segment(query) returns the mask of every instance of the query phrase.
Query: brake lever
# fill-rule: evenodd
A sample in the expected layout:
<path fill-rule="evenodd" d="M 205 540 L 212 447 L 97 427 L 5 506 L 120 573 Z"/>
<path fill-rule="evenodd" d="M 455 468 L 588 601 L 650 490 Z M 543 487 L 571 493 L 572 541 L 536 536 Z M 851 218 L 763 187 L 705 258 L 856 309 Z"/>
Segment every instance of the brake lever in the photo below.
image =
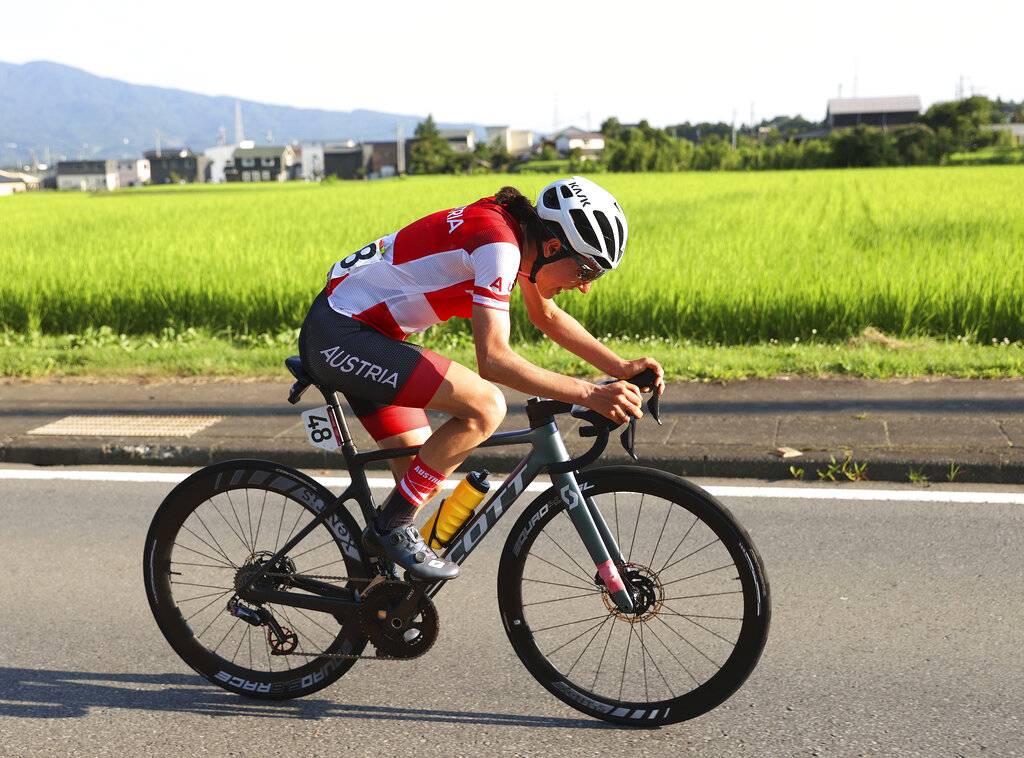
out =
<path fill-rule="evenodd" d="M 640 460 L 635 450 L 635 435 L 637 420 L 636 418 L 631 418 L 626 427 L 620 435 L 620 441 L 624 449 L 634 461 Z"/>
<path fill-rule="evenodd" d="M 663 425 L 660 415 L 660 397 L 655 386 L 655 382 L 657 375 L 653 369 L 648 368 L 631 378 L 626 380 L 640 388 L 649 387 L 653 392 L 646 405 L 649 412 L 659 426 Z"/>

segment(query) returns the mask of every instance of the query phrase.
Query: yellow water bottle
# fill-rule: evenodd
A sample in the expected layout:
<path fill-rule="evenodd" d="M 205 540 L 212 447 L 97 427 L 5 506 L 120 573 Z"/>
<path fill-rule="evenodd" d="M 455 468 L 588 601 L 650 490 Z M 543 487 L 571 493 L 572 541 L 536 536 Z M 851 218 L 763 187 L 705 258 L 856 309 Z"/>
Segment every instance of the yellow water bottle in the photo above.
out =
<path fill-rule="evenodd" d="M 472 471 L 457 486 L 450 496 L 440 504 L 437 510 L 421 528 L 421 535 L 432 549 L 439 550 L 447 546 L 449 540 L 453 537 L 472 514 L 474 510 L 481 502 L 489 490 L 490 484 L 487 480 L 488 470 Z"/>

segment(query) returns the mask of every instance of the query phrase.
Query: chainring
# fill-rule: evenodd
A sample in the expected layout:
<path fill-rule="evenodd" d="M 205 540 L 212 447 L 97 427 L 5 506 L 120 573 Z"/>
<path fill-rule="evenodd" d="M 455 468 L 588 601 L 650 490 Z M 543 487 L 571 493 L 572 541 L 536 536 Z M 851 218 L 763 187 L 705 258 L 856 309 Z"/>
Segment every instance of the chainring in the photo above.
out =
<path fill-rule="evenodd" d="M 362 631 L 375 647 L 378 658 L 412 659 L 422 655 L 430 649 L 436 640 L 439 629 L 439 618 L 434 604 L 425 594 L 421 594 L 413 611 L 407 619 L 397 615 L 396 610 L 402 602 L 418 589 L 408 582 L 389 580 L 371 586 L 363 595 L 359 606 Z"/>

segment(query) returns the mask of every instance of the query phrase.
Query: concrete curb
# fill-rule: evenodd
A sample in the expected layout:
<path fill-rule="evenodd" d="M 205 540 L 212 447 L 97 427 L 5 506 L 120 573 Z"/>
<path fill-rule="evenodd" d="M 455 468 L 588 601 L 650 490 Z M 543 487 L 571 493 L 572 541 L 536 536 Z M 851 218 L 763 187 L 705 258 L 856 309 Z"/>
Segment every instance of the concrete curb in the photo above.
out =
<path fill-rule="evenodd" d="M 300 468 L 338 469 L 342 461 L 338 455 L 312 449 L 304 450 L 286 447 L 265 447 L 227 444 L 207 445 L 159 443 L 148 444 L 133 440 L 109 440 L 100 444 L 95 440 L 77 444 L 55 444 L 51 441 L 10 440 L 0 444 L 0 462 L 47 466 L 98 465 L 154 465 L 184 467 L 198 467 L 225 460 L 240 458 L 266 459 Z M 638 446 L 641 458 L 635 465 L 659 468 L 686 476 L 793 480 L 790 466 L 803 469 L 805 481 L 818 481 L 818 470 L 827 470 L 830 455 L 810 454 L 784 460 L 757 450 L 703 453 L 695 452 L 672 456 L 644 456 L 642 446 Z M 951 461 L 948 456 L 917 456 L 904 453 L 862 454 L 855 456 L 856 462 L 867 464 L 867 478 L 872 481 L 908 482 L 911 469 L 932 482 L 948 481 Z M 979 456 L 955 460 L 959 470 L 954 481 L 967 483 L 1024 484 L 1024 461 L 992 456 Z M 508 471 L 522 458 L 518 449 L 502 452 L 482 449 L 469 458 L 469 465 L 486 467 L 493 471 Z M 611 445 L 601 460 L 603 465 L 633 463 L 624 453 Z M 842 474 L 837 474 L 836 481 L 847 481 Z M 383 463 L 373 468 L 384 469 Z"/>

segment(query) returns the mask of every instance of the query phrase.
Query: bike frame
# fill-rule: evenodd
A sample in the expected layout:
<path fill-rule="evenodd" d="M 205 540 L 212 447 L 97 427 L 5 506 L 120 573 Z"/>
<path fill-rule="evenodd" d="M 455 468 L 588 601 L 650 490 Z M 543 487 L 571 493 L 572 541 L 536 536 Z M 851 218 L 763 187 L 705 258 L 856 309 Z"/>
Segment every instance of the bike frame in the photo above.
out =
<path fill-rule="evenodd" d="M 494 434 L 478 447 L 495 447 L 529 443 L 530 450 L 482 507 L 455 534 L 443 554 L 445 558 L 461 565 L 534 479 L 552 465 L 571 461 L 558 428 L 552 406 L 564 406 L 553 401 L 535 400 L 536 407 L 529 406 L 531 428 Z M 581 489 L 573 470 L 550 473 L 552 483 L 567 507 L 569 516 L 594 562 L 596 570 L 618 608 L 627 613 L 633 610 L 632 599 L 619 574 L 624 561 L 618 546 L 597 506 Z M 359 453 L 353 442 L 342 410 L 340 393 L 324 392 L 336 437 L 342 440 L 341 451 L 347 465 L 351 482 L 332 504 L 322 511 L 275 554 L 275 560 L 285 555 L 322 522 L 331 529 L 331 518 L 351 499 L 358 503 L 365 522 L 371 523 L 379 511 L 372 496 L 365 470 L 369 463 L 417 454 L 419 446 L 381 450 Z M 339 610 L 339 606 L 354 604 L 338 597 L 339 587 L 309 579 L 295 582 L 300 588 L 328 596 L 319 598 L 274 590 L 251 591 L 246 593 L 252 600 L 288 605 L 303 604 L 299 607 L 328 612 Z M 425 593 L 432 598 L 446 582 L 440 581 L 427 586 Z"/>

